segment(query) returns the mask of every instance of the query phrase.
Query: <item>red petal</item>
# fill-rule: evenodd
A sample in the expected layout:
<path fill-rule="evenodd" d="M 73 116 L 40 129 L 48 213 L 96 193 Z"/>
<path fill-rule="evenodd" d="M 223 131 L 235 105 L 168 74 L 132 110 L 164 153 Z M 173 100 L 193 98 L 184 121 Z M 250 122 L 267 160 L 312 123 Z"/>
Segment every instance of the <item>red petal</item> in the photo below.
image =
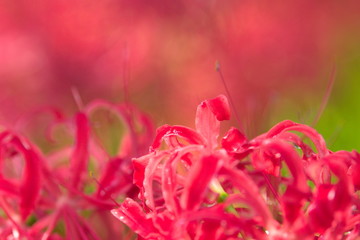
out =
<path fill-rule="evenodd" d="M 76 116 L 76 141 L 74 150 L 71 157 L 71 168 L 73 175 L 72 183 L 75 188 L 79 185 L 80 181 L 82 175 L 86 169 L 87 164 L 89 156 L 88 152 L 89 136 L 90 129 L 89 128 L 88 120 L 85 114 L 79 112 Z"/>
<path fill-rule="evenodd" d="M 295 123 L 289 120 L 285 120 L 277 124 L 268 131 L 266 135 L 267 138 L 271 138 L 279 134 L 284 131 L 289 127 L 297 125 L 297 123 Z"/>
<path fill-rule="evenodd" d="M 267 149 L 258 149 L 253 152 L 251 156 L 252 164 L 256 170 L 264 172 L 275 176 L 278 177 L 280 173 L 281 163 L 280 158 L 276 157 L 275 154 L 270 153 L 265 150 Z"/>
<path fill-rule="evenodd" d="M 286 121 L 281 122 L 268 131 L 267 136 L 265 137 L 270 138 L 274 137 L 282 132 L 287 131 L 297 131 L 302 133 L 308 136 L 314 143 L 316 147 L 320 157 L 327 155 L 328 151 L 325 141 L 321 135 L 312 128 L 306 125 L 294 123 L 294 122 L 288 120 L 284 120 Z"/>
<path fill-rule="evenodd" d="M 158 153 L 150 155 L 147 155 L 150 157 L 144 173 L 143 190 L 142 188 L 144 195 L 146 201 L 145 202 L 146 205 L 153 210 L 155 209 L 155 202 L 154 198 L 155 198 L 154 192 L 156 193 L 161 189 L 155 188 L 154 187 L 154 180 L 155 178 L 158 182 L 161 177 L 161 168 L 162 166 L 160 165 L 167 153 L 165 152 L 160 152 Z"/>
<path fill-rule="evenodd" d="M 24 153 L 27 163 L 26 168 L 23 179 L 20 189 L 21 197 L 20 206 L 22 218 L 26 219 L 34 207 L 40 192 L 41 182 L 41 170 L 40 161 L 37 155 L 31 150 L 25 150 Z"/>
<path fill-rule="evenodd" d="M 347 161 L 343 159 L 344 155 L 340 151 L 340 155 L 336 153 L 326 156 L 323 160 L 328 163 L 331 171 L 337 176 L 339 180 L 335 188 L 335 196 L 331 199 L 333 210 L 344 210 L 344 215 L 351 202 L 352 196 L 354 192 L 354 188 L 351 176 L 347 174 L 347 167 L 343 161 Z"/>
<path fill-rule="evenodd" d="M 149 117 L 142 113 L 135 107 L 128 103 L 121 105 L 113 104 L 103 100 L 98 99 L 93 101 L 86 106 L 85 113 L 89 116 L 97 109 L 104 109 L 110 112 L 115 114 L 119 119 L 121 123 L 126 125 L 126 128 L 130 133 L 128 137 L 130 137 L 129 141 L 130 145 L 126 146 L 129 149 L 121 149 L 120 155 L 124 153 L 125 156 L 128 152 L 136 156 L 140 154 L 144 154 L 152 140 L 154 132 L 153 130 L 154 128 L 153 124 Z"/>
<path fill-rule="evenodd" d="M 296 187 L 299 191 L 304 193 L 309 191 L 308 190 L 307 184 L 306 179 L 307 181 L 304 171 L 302 163 L 302 161 L 297 153 L 290 144 L 287 143 L 282 141 L 277 140 L 277 141 L 268 140 L 264 142 L 264 143 L 261 147 L 263 151 L 271 152 L 275 154 L 280 154 L 279 157 L 284 161 L 285 161 L 293 177 L 294 182 L 293 183 L 294 187 Z"/>
<path fill-rule="evenodd" d="M 313 202 L 309 207 L 309 222 L 312 229 L 316 232 L 323 233 L 326 229 L 330 227 L 332 222 L 334 218 L 333 213 L 330 207 L 329 202 L 329 195 L 330 191 L 333 191 L 333 187 L 329 184 L 323 184 L 318 187 L 317 192 L 315 198 Z"/>
<path fill-rule="evenodd" d="M 147 218 L 146 214 L 142 211 L 142 209 L 138 203 L 133 200 L 129 198 L 126 198 L 125 200 L 118 209 L 113 209 L 111 212 L 115 217 L 124 223 L 135 232 L 147 240 L 150 235 L 156 234 L 157 230 L 155 229 L 151 219 Z"/>
<path fill-rule="evenodd" d="M 162 174 L 162 192 L 166 207 L 170 213 L 177 215 L 179 208 L 179 204 L 177 200 L 176 193 L 176 188 L 178 187 L 177 182 L 176 168 L 174 164 L 176 164 L 176 162 L 179 158 L 178 154 L 173 154 L 164 164 Z"/>
<path fill-rule="evenodd" d="M 360 163 L 358 163 L 356 164 L 355 165 L 351 167 L 351 174 L 353 183 L 357 191 L 358 190 L 360 189 Z"/>
<path fill-rule="evenodd" d="M 222 147 L 229 152 L 240 152 L 244 150 L 243 147 L 243 146 L 247 141 L 246 137 L 237 129 L 233 127 L 226 133 L 221 142 Z"/>
<path fill-rule="evenodd" d="M 221 95 L 215 98 L 203 101 L 197 108 L 196 116 L 196 120 L 195 122 L 197 131 L 207 140 L 207 145 L 209 148 L 213 148 L 217 146 L 217 139 L 219 134 L 220 126 L 219 121 L 226 120 L 230 119 L 230 111 L 228 101 L 224 95 Z"/>
<path fill-rule="evenodd" d="M 230 118 L 230 109 L 229 104 L 227 99 L 224 95 L 220 95 L 215 98 L 207 100 L 207 103 L 211 111 L 216 117 L 216 118 L 218 121 L 229 120 Z"/>
<path fill-rule="evenodd" d="M 300 218 L 303 217 L 302 208 L 303 207 L 306 195 L 297 188 L 295 188 L 295 187 L 291 185 L 287 187 L 286 191 L 282 197 L 281 199 L 282 205 L 284 212 L 285 220 L 289 226 L 292 226 L 295 221 Z"/>
<path fill-rule="evenodd" d="M 218 156 L 211 155 L 202 158 L 193 165 L 187 177 L 187 181 L 185 184 L 184 191 L 181 198 L 181 204 L 183 208 L 189 210 L 193 210 L 199 207 L 202 202 L 203 198 L 210 182 L 216 172 L 218 165 L 219 160 L 220 160 Z"/>
<path fill-rule="evenodd" d="M 204 221 L 199 232 L 196 234 L 200 237 L 196 238 L 199 240 L 215 240 L 219 239 L 219 234 L 218 234 L 223 228 L 221 225 L 221 221 L 207 220 L 208 221 Z"/>
<path fill-rule="evenodd" d="M 227 178 L 233 185 L 236 188 L 244 194 L 244 198 L 246 199 L 248 204 L 253 207 L 256 212 L 260 215 L 265 226 L 266 227 L 270 227 L 273 223 L 272 216 L 264 200 L 261 196 L 260 191 L 258 187 L 248 175 L 241 171 L 226 167 L 227 168 L 222 168 L 221 173 L 222 171 L 223 176 Z"/>
<path fill-rule="evenodd" d="M 97 197 L 106 199 L 110 197 L 114 193 L 118 192 L 122 190 L 123 192 L 127 190 L 131 187 L 132 181 L 131 172 L 125 172 L 123 169 L 125 160 L 121 158 L 116 158 L 108 161 L 106 168 L 103 174 L 100 179 L 99 183 L 99 187 L 97 193 Z"/>
<path fill-rule="evenodd" d="M 241 231 L 247 234 L 251 232 L 256 229 L 257 231 L 257 226 L 256 226 L 245 219 L 238 217 L 233 214 L 229 214 L 225 209 L 227 205 L 223 204 L 218 204 L 211 207 L 199 209 L 198 211 L 189 212 L 185 213 L 183 218 L 187 220 L 188 223 L 195 222 L 201 222 L 212 221 L 222 223 L 221 226 L 222 229 L 218 231 L 226 231 L 230 229 L 234 230 L 238 232 Z M 198 238 L 204 233 L 200 229 L 196 228 L 190 232 L 195 232 Z M 223 236 L 219 239 L 232 239 L 226 236 Z M 255 238 L 258 239 L 264 239 L 262 238 Z M 195 236 L 194 239 L 198 239 Z M 190 230 L 188 226 L 188 231 Z M 233 203 L 228 203 L 231 204 Z M 238 238 L 233 238 L 236 239 Z"/>
<path fill-rule="evenodd" d="M 144 187 L 143 186 L 143 182 L 145 177 L 145 171 L 146 167 L 148 164 L 150 157 L 149 155 L 153 155 L 154 154 L 149 154 L 142 157 L 132 159 L 133 166 L 134 170 L 133 179 L 133 183 L 140 188 Z"/>
<path fill-rule="evenodd" d="M 174 136 L 179 137 L 185 140 L 190 144 L 203 144 L 203 140 L 201 136 L 196 132 L 189 128 L 181 126 L 177 126 L 163 125 L 157 129 L 156 134 L 155 140 L 150 148 L 150 150 L 154 150 L 160 147 L 162 141 L 167 138 Z"/>
<path fill-rule="evenodd" d="M 16 136 L 11 136 L 12 138 L 8 143 L 1 142 L 1 146 L 7 148 L 6 145 L 10 144 L 20 153 L 24 156 L 25 163 L 26 163 L 21 180 L 20 185 L 15 187 L 14 192 L 20 194 L 20 212 L 24 221 L 34 208 L 36 202 L 38 198 L 40 192 L 42 175 L 42 165 L 39 157 L 37 153 L 31 148 L 30 143 L 26 142 L 18 137 Z M 4 179 L 2 182 L 3 187 L 9 187 L 8 181 Z M 4 140 L 3 136 L 2 134 L 1 141 Z M 9 136 L 10 133 L 5 135 Z"/>
<path fill-rule="evenodd" d="M 0 191 L 2 191 L 6 193 L 6 194 L 10 194 L 13 195 L 18 196 L 20 192 L 18 188 L 17 189 L 17 185 L 10 181 L 6 179 L 4 179 L 1 175 L 0 177 Z"/>
<path fill-rule="evenodd" d="M 206 140 L 206 145 L 211 149 L 216 147 L 217 145 L 217 139 L 219 135 L 220 127 L 220 123 L 216 118 L 214 114 L 209 108 L 207 101 L 203 101 L 197 108 L 196 117 L 195 123 L 197 132 L 201 134 Z"/>

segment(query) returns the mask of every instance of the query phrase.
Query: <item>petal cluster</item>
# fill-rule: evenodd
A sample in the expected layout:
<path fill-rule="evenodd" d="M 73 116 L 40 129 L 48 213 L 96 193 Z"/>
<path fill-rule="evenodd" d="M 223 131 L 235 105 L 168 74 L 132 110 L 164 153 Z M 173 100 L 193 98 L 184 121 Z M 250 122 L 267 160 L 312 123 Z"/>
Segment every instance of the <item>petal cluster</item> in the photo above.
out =
<path fill-rule="evenodd" d="M 41 149 L 35 146 L 36 139 L 31 141 L 14 131 L 7 130 L 0 132 L 0 239 L 9 240 L 23 239 L 34 240 L 48 240 L 71 239 L 94 240 L 115 238 L 120 239 L 128 239 L 133 233 L 127 234 L 124 227 L 119 227 L 113 220 L 110 210 L 116 206 L 116 201 L 121 201 L 127 196 L 135 196 L 138 191 L 132 183 L 132 169 L 131 158 L 143 154 L 146 150 L 152 138 L 152 124 L 149 118 L 130 105 L 117 105 L 102 101 L 94 101 L 80 111 L 73 117 L 68 119 L 59 111 L 52 109 L 38 112 L 27 119 L 27 125 L 35 124 L 35 118 L 41 115 L 50 114 L 53 119 L 46 128 L 45 135 L 48 149 Z M 117 145 L 109 147 L 106 140 L 112 137 L 111 142 Z M 116 121 L 119 129 L 113 129 L 111 122 Z M 112 133 L 117 130 L 115 136 Z"/>
<path fill-rule="evenodd" d="M 328 149 L 322 136 L 309 126 L 288 121 L 281 122 L 265 133 L 251 140 L 235 128 L 231 128 L 221 140 L 219 138 L 220 121 L 230 119 L 229 105 L 225 96 L 221 96 L 203 102 L 198 106 L 195 123 L 196 129 L 180 126 L 172 126 L 166 125 L 159 128 L 148 154 L 133 159 L 134 173 L 134 183 L 140 190 L 137 197 L 127 198 L 120 206 L 112 211 L 113 215 L 132 229 L 138 235 L 138 239 L 170 240 L 174 239 L 211 239 L 215 240 L 230 239 L 272 239 L 277 240 L 294 239 L 357 239 L 360 231 L 359 196 L 360 179 L 359 174 L 360 158 L 358 153 L 345 151 L 333 152 Z"/>

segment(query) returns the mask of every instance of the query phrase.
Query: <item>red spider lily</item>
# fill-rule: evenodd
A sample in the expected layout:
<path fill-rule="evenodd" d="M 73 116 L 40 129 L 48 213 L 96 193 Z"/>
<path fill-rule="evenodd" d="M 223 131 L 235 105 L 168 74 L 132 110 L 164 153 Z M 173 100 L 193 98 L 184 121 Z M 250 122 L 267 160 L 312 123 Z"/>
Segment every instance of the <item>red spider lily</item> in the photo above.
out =
<path fill-rule="evenodd" d="M 199 105 L 196 116 L 196 130 L 181 126 L 163 126 L 159 128 L 149 154 L 133 159 L 134 171 L 134 183 L 140 188 L 139 199 L 127 198 L 118 209 L 111 210 L 114 215 L 138 234 L 138 239 L 292 239 L 357 239 L 360 229 L 359 198 L 356 190 L 359 185 L 359 177 L 356 171 L 359 167 L 359 153 L 342 151 L 334 153 L 328 150 L 322 136 L 309 126 L 288 121 L 281 122 L 264 134 L 250 140 L 233 127 L 218 145 L 219 121 L 229 119 L 229 107 L 225 96 L 219 96 L 213 99 L 204 101 Z M 307 143 L 308 138 L 312 144 Z"/>
<path fill-rule="evenodd" d="M 12 158 L 16 159 L 11 167 L 15 169 L 19 170 L 21 165 L 20 160 L 24 161 L 24 168 L 20 174 L 15 171 L 10 171 L 13 169 L 9 169 L 0 173 L 0 205 L 8 219 L 8 222 L 1 218 L 1 230 L 0 239 L 8 239 L 4 237 L 9 233 L 20 235 L 23 231 L 17 222 L 20 221 L 24 221 L 34 209 L 37 201 L 39 197 L 42 179 L 42 166 L 39 155 L 30 143 L 24 139 L 9 131 L 5 131 L 0 134 L 0 150 L 1 154 L 0 158 L 1 168 L 4 169 L 8 158 Z M 10 205 L 16 203 L 17 208 L 13 210 Z M 7 196 L 13 201 L 8 201 Z M 15 210 L 17 213 L 13 213 Z"/>
<path fill-rule="evenodd" d="M 55 111 L 51 111 L 56 117 L 56 124 L 51 124 L 46 136 L 56 142 L 55 132 L 57 125 L 64 125 L 74 140 L 74 144 L 51 152 L 45 155 L 35 148 L 30 142 L 10 131 L 5 131 L 0 134 L 0 158 L 1 168 L 6 175 L 0 174 L 0 206 L 5 213 L 5 218 L 0 218 L 1 239 L 81 239 L 89 240 L 106 239 L 114 237 L 127 239 L 132 233 L 125 235 L 125 228 L 120 228 L 111 221 L 109 210 L 114 207 L 114 199 L 120 200 L 127 196 L 133 196 L 137 192 L 132 183 L 131 157 L 144 153 L 143 147 L 148 145 L 152 132 L 152 125 L 148 118 L 132 106 L 123 106 L 95 100 L 75 116 L 73 120 L 68 121 Z M 104 123 L 94 118 L 94 114 L 100 109 L 108 111 L 105 118 L 109 118 L 111 114 L 115 115 L 123 125 L 122 142 L 116 148 L 115 154 L 109 153 L 95 129 Z M 9 166 L 19 171 L 10 176 Z M 19 157 L 23 157 L 23 162 L 19 161 Z"/>

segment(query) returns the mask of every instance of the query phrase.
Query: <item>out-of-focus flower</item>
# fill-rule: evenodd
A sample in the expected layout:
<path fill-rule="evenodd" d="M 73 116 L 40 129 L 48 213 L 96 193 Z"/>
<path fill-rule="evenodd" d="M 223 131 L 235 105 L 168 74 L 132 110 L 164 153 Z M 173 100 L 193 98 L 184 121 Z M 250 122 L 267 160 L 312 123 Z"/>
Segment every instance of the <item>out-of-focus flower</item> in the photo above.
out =
<path fill-rule="evenodd" d="M 113 237 L 120 239 L 129 239 L 132 233 L 126 233 L 126 229 L 113 223 L 109 210 L 113 208 L 115 200 L 121 201 L 125 196 L 136 196 L 137 190 L 132 183 L 132 173 L 131 158 L 139 155 L 145 152 L 152 137 L 152 124 L 148 117 L 131 105 L 116 105 L 101 100 L 92 102 L 75 115 L 75 117 L 68 120 L 58 111 L 52 109 L 48 112 L 52 114 L 54 119 L 44 131 L 47 142 L 47 153 L 43 153 L 26 139 L 11 131 L 3 131 L 0 135 L 0 160 L 2 173 L 0 177 L 0 206 L 4 213 L 0 219 L 1 239 L 93 239 L 109 239 Z M 30 116 L 19 130 L 30 125 L 34 116 Z M 111 137 L 111 145 L 104 140 Z M 70 139 L 70 144 L 66 143 L 66 138 Z"/>
<path fill-rule="evenodd" d="M 324 139 L 311 127 L 289 121 L 281 122 L 264 134 L 250 140 L 233 127 L 218 145 L 219 121 L 229 119 L 229 108 L 225 96 L 220 96 L 213 99 L 204 101 L 199 105 L 196 116 L 196 130 L 181 126 L 163 126 L 159 128 L 149 154 L 133 159 L 134 171 L 134 182 L 140 189 L 139 198 L 126 198 L 119 208 L 112 210 L 113 215 L 139 235 L 138 239 L 310 239 L 356 239 L 360 229 L 359 199 L 354 187 L 358 185 L 358 177 L 354 169 L 358 168 L 359 154 L 355 152 L 332 152 L 327 149 Z"/>

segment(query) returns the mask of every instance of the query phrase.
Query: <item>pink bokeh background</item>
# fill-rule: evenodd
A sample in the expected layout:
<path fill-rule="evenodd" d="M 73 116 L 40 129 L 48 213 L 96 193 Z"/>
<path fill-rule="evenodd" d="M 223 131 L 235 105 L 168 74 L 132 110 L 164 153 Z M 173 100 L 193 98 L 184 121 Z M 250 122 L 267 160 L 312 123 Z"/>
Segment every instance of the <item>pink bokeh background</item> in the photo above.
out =
<path fill-rule="evenodd" d="M 3 0 L 0 6 L 0 120 L 3 124 L 10 125 L 26 112 L 44 105 L 53 105 L 72 112 L 77 108 L 70 89 L 76 88 L 85 103 L 99 97 L 113 101 L 124 101 L 126 93 L 129 99 L 155 118 L 158 123 L 192 124 L 195 106 L 202 100 L 225 92 L 214 63 L 220 61 L 222 71 L 244 128 L 251 134 L 255 134 L 268 121 L 267 117 L 276 104 L 280 104 L 284 97 L 301 103 L 302 99 L 311 96 L 318 101 L 314 105 L 319 105 L 333 65 L 338 61 L 338 54 L 357 33 L 360 26 L 360 5 L 358 1 L 234 1 L 190 1 L 186 0 L 149 2 L 144 0 L 124 1 L 120 0 L 32 1 L 17 1 Z"/>

